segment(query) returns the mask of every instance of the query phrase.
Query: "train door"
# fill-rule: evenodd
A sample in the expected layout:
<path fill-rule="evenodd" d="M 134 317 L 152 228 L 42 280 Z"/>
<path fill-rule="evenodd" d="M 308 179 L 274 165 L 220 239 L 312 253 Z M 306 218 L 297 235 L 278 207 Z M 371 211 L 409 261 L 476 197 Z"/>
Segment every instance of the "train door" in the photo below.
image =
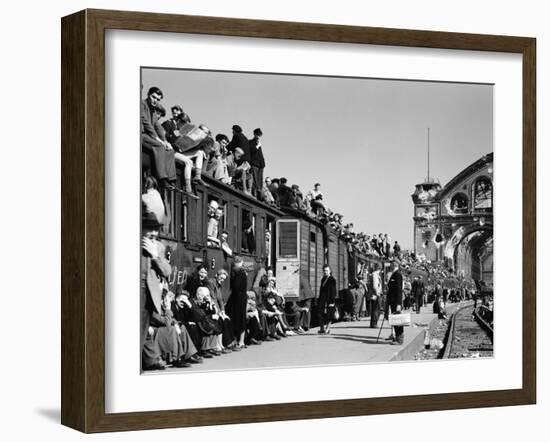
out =
<path fill-rule="evenodd" d="M 275 248 L 276 240 L 276 235 L 275 220 L 273 217 L 267 216 L 266 223 L 265 243 L 266 251 L 265 249 L 266 257 L 266 262 L 267 266 L 272 266 L 276 271 L 274 263 L 276 262 L 276 246 Z"/>
<path fill-rule="evenodd" d="M 281 294 L 287 298 L 299 298 L 300 274 L 300 229 L 299 220 L 284 220 L 277 220 L 276 225 L 277 234 L 276 249 L 276 263 L 277 287 Z"/>

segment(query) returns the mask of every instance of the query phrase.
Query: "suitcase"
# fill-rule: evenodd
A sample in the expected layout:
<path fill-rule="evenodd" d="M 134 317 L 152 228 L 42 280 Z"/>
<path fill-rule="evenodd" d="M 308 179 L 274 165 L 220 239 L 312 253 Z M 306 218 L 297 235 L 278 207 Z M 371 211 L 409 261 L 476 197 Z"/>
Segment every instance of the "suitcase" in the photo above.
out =
<path fill-rule="evenodd" d="M 411 325 L 411 314 L 409 313 L 401 313 L 399 314 L 390 314 L 389 317 L 389 322 L 390 326 L 406 326 Z"/>

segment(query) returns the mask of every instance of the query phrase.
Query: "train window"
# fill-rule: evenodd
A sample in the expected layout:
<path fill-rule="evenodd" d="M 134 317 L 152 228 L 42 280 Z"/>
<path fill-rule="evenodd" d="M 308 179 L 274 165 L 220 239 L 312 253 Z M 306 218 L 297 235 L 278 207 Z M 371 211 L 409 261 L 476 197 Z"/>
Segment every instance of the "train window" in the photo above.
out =
<path fill-rule="evenodd" d="M 180 227 L 180 240 L 184 241 L 188 241 L 188 208 L 186 200 L 182 200 L 181 212 Z"/>
<path fill-rule="evenodd" d="M 241 247 L 241 251 L 247 253 L 254 253 L 256 249 L 255 233 L 256 231 L 256 216 L 246 209 L 242 209 L 242 228 Z"/>
<path fill-rule="evenodd" d="M 175 219 L 174 215 L 175 211 L 175 193 L 165 190 L 164 195 L 164 199 L 166 215 L 168 222 L 165 222 L 161 229 L 162 234 L 166 236 L 173 236 L 175 231 Z"/>
<path fill-rule="evenodd" d="M 279 222 L 278 238 L 279 246 L 279 258 L 298 258 L 298 221 L 291 221 L 289 222 Z"/>
<path fill-rule="evenodd" d="M 316 233 L 314 232 L 310 232 L 310 242 L 316 242 Z"/>

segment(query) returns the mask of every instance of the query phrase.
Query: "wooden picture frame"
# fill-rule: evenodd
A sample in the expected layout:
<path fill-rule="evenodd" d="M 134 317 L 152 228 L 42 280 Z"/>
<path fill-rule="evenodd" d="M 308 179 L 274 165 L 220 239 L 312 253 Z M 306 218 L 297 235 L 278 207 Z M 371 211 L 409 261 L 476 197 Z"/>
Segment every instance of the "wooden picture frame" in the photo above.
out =
<path fill-rule="evenodd" d="M 536 402 L 536 83 L 536 41 L 532 38 L 302 23 L 98 10 L 87 10 L 62 18 L 62 401 L 61 420 L 63 424 L 84 432 L 99 432 L 332 417 L 531 404 Z M 410 47 L 484 51 L 522 54 L 523 71 L 523 325 L 523 383 L 520 389 L 292 403 L 265 405 L 109 414 L 105 412 L 105 199 L 105 33 L 107 29 L 184 33 Z"/>

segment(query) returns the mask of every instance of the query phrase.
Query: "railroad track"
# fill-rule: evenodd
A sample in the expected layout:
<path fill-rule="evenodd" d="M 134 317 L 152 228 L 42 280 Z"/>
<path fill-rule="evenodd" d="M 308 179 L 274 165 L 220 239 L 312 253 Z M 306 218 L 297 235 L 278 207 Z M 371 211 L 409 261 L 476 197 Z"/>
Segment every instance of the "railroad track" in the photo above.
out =
<path fill-rule="evenodd" d="M 442 355 L 442 359 L 455 358 L 493 357 L 493 329 L 491 324 L 484 319 L 485 307 L 481 306 L 474 310 L 472 305 L 470 304 L 457 310 L 451 320 L 447 336 L 445 348 Z"/>

